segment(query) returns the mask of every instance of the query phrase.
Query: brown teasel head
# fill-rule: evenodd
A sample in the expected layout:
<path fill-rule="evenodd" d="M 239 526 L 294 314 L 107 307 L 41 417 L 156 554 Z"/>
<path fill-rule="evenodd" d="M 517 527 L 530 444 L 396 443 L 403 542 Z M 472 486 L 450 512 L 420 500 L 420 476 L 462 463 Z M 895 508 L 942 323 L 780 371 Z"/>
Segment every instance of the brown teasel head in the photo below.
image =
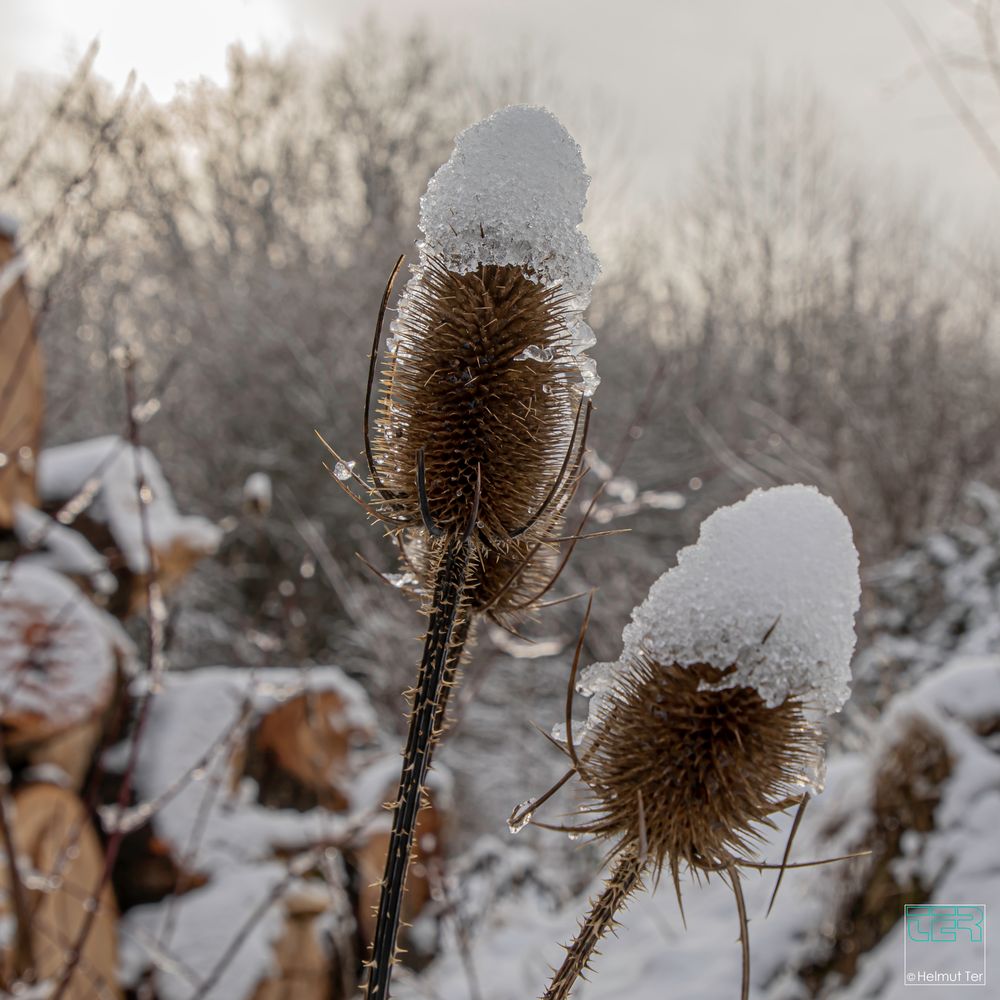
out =
<path fill-rule="evenodd" d="M 727 672 L 704 664 L 663 666 L 642 654 L 633 654 L 624 684 L 604 703 L 581 758 L 580 772 L 594 796 L 589 808 L 598 817 L 584 829 L 617 842 L 615 847 L 639 852 L 644 848 L 657 873 L 667 864 L 675 879 L 682 865 L 708 871 L 746 856 L 759 836 L 753 828 L 803 794 L 803 779 L 816 762 L 819 733 L 807 719 L 803 705 L 794 697 L 770 708 L 752 687 L 704 690 L 722 680 Z"/>
<path fill-rule="evenodd" d="M 419 464 L 422 455 L 427 514 L 445 539 L 466 531 L 475 507 L 478 480 L 477 542 L 514 551 L 513 540 L 533 536 L 533 543 L 553 526 L 548 516 L 532 521 L 547 502 L 556 509 L 563 497 L 548 498 L 573 441 L 575 420 L 580 403 L 577 366 L 569 353 L 565 301 L 558 290 L 535 282 L 517 266 L 483 265 L 469 273 L 457 274 L 432 258 L 411 280 L 393 330 L 397 346 L 383 367 L 373 451 L 377 506 L 397 529 L 422 524 Z"/>

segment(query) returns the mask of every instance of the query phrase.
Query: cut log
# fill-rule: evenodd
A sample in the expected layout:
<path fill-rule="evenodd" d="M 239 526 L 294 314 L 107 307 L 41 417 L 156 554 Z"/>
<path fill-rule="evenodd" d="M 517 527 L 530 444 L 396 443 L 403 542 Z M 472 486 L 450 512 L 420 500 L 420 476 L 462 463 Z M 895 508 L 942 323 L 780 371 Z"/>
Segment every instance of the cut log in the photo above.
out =
<path fill-rule="evenodd" d="M 349 790 L 353 773 L 350 761 L 351 748 L 373 737 L 369 716 L 353 711 L 343 692 L 336 690 L 306 691 L 277 706 L 263 717 L 249 741 L 244 773 L 257 781 L 259 802 L 271 808 L 295 808 L 301 811 L 319 806 L 336 811 L 345 810 L 349 803 Z"/>
<path fill-rule="evenodd" d="M 101 717 L 112 699 L 120 657 L 129 656 L 130 644 L 116 621 L 95 607 L 72 582 L 44 567 L 23 563 L 0 564 L 0 717 L 6 746 L 15 748 L 40 742 Z"/>
<path fill-rule="evenodd" d="M 44 397 L 44 370 L 22 273 L 23 264 L 10 233 L 0 229 L 0 528 L 12 527 L 16 504 L 21 503 L 37 506 L 35 461 L 40 445 Z"/>
<path fill-rule="evenodd" d="M 19 855 L 35 873 L 60 876 L 46 892 L 31 888 L 25 893 L 30 920 L 33 965 L 35 980 L 56 979 L 87 915 L 87 902 L 103 868 L 103 850 L 82 802 L 70 791 L 42 783 L 23 787 L 13 795 L 12 835 Z M 77 966 L 64 997 L 68 1000 L 118 1000 L 122 995 L 117 983 L 117 909 L 109 886 L 99 896 L 97 912 Z M 0 907 L 4 920 L 11 920 L 8 867 L 2 866 Z M 0 952 L 5 987 L 11 984 L 13 955 L 5 949 Z M 75 850 L 67 852 L 66 847 L 75 844 Z"/>

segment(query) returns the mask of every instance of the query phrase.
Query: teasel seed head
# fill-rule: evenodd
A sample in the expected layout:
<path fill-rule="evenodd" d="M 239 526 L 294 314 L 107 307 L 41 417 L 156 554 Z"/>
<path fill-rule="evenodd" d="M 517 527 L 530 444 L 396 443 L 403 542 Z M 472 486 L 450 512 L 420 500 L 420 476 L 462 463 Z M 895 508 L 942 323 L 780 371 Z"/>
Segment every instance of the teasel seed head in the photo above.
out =
<path fill-rule="evenodd" d="M 839 708 L 849 689 L 849 670 L 859 596 L 858 561 L 848 521 L 833 502 L 811 487 L 790 486 L 754 492 L 747 500 L 715 512 L 703 523 L 697 544 L 679 552 L 678 565 L 657 580 L 623 632 L 623 653 L 617 662 L 592 666 L 582 675 L 579 690 L 593 695 L 578 769 L 593 794 L 591 831 L 632 849 L 643 839 L 656 868 L 717 868 L 749 855 L 760 824 L 819 785 L 823 759 L 821 717 Z"/>
<path fill-rule="evenodd" d="M 770 815 L 803 795 L 821 752 L 821 734 L 798 699 L 792 697 L 771 707 L 750 687 L 716 688 L 727 672 L 707 665 L 663 665 L 640 653 L 632 653 L 621 685 L 601 705 L 590 726 L 579 770 L 591 793 L 590 810 L 598 815 L 587 830 L 614 842 L 615 851 L 646 852 L 655 872 L 668 865 L 675 877 L 681 867 L 714 870 L 752 852 L 760 826 Z"/>
<path fill-rule="evenodd" d="M 580 393 L 575 388 L 579 369 L 570 353 L 565 306 L 558 290 L 538 283 L 516 266 L 485 265 L 460 275 L 433 259 L 414 274 L 394 328 L 395 349 L 386 362 L 373 446 L 381 493 L 397 522 L 416 528 L 427 516 L 444 537 L 465 531 L 478 498 L 477 536 L 485 545 L 502 548 L 520 535 L 542 507 L 571 446 Z M 537 527 L 548 527 L 544 514 Z"/>
<path fill-rule="evenodd" d="M 581 417 L 597 384 L 594 362 L 585 355 L 595 339 L 582 317 L 600 266 L 580 228 L 588 183 L 579 146 L 551 113 L 539 107 L 516 106 L 503 109 L 459 134 L 451 158 L 435 173 L 421 202 L 419 254 L 399 303 L 381 372 L 380 391 L 368 447 L 373 489 L 371 508 L 403 540 L 423 591 L 431 590 L 432 580 L 418 569 L 457 537 L 468 537 L 475 551 L 480 595 L 470 605 L 485 611 L 525 603 L 528 586 L 551 560 L 547 539 L 556 534 L 579 470 L 569 459 L 583 436 Z"/>

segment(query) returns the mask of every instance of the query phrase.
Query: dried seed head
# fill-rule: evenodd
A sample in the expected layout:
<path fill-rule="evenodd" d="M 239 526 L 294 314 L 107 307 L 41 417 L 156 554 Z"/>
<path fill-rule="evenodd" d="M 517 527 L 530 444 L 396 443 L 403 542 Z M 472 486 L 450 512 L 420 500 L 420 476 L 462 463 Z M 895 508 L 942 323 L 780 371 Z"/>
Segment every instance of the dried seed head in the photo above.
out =
<path fill-rule="evenodd" d="M 421 524 L 418 456 L 422 456 L 427 509 L 434 524 L 446 535 L 464 531 L 472 514 L 479 480 L 478 534 L 481 541 L 501 547 L 525 528 L 543 505 L 571 445 L 578 402 L 579 367 L 568 351 L 567 312 L 557 290 L 535 282 L 518 267 L 488 265 L 460 275 L 431 260 L 412 279 L 393 330 L 396 346 L 385 367 L 374 446 L 375 462 L 387 509 L 409 526 Z"/>
<path fill-rule="evenodd" d="M 705 869 L 725 864 L 748 851 L 757 836 L 753 828 L 801 793 L 820 751 L 819 732 L 807 721 L 804 707 L 794 697 L 770 708 L 753 688 L 703 689 L 722 680 L 726 672 L 706 665 L 661 665 L 643 655 L 632 655 L 630 669 L 593 718 L 581 762 L 581 773 L 593 795 L 591 809 L 599 815 L 588 830 L 616 842 L 616 847 L 639 851 L 644 847 L 658 872 L 667 863 L 675 876 L 681 865 Z"/>

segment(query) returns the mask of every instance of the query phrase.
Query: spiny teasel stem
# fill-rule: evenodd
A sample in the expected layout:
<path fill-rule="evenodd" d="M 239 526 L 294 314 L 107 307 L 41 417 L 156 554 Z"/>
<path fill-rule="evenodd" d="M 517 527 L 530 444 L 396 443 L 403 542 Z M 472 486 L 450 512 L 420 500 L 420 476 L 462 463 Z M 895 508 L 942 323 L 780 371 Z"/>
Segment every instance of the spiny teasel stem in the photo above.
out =
<path fill-rule="evenodd" d="M 452 632 L 451 645 L 445 665 L 433 728 L 435 743 L 442 737 L 452 721 L 447 714 L 452 692 L 460 683 L 462 663 L 466 647 L 472 635 L 474 618 L 472 612 L 467 610 L 456 623 Z"/>
<path fill-rule="evenodd" d="M 553 976 L 542 1000 L 565 1000 L 570 994 L 574 986 L 586 971 L 600 941 L 616 925 L 616 918 L 633 892 L 639 887 L 644 864 L 634 852 L 629 851 L 619 855 L 600 895 L 592 902 L 590 910 L 581 923 L 579 932 L 574 940 L 567 948 L 566 958 Z"/>
<path fill-rule="evenodd" d="M 387 1000 L 392 969 L 396 956 L 396 944 L 406 877 L 411 855 L 417 816 L 434 747 L 437 741 L 449 690 L 457 672 L 468 629 L 465 603 L 472 546 L 470 539 L 460 538 L 451 541 L 440 564 L 411 713 L 383 880 L 365 994 L 368 1000 Z"/>

